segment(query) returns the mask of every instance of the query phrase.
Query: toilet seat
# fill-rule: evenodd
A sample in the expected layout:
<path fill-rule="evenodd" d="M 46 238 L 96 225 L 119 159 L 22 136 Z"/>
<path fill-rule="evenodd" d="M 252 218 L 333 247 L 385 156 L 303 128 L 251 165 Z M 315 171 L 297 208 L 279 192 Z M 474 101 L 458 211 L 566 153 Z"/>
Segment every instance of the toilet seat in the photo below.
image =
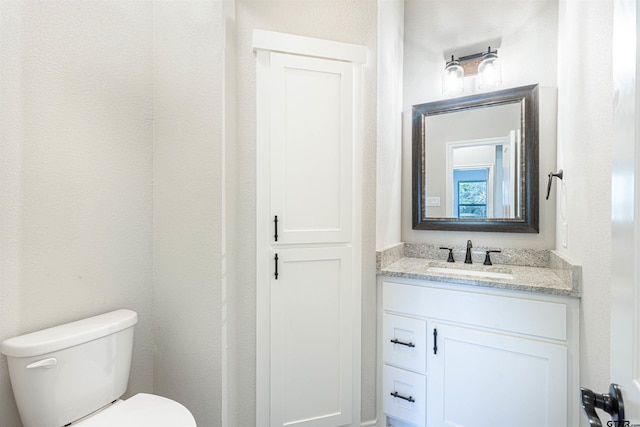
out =
<path fill-rule="evenodd" d="M 90 417 L 72 425 L 72 427 L 190 427 L 196 427 L 196 422 L 192 415 L 184 406 L 177 402 L 160 396 L 143 393 L 139 393 L 130 398 L 101 411 Z"/>

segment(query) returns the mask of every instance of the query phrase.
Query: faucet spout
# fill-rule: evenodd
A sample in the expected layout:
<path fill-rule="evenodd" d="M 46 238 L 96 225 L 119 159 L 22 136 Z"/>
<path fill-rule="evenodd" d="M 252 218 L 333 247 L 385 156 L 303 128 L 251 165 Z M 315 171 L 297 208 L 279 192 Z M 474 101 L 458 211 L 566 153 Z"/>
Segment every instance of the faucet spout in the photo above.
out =
<path fill-rule="evenodd" d="M 472 258 L 471 254 L 472 244 L 471 240 L 468 240 L 467 243 L 466 254 L 464 263 L 467 264 L 472 264 Z"/>

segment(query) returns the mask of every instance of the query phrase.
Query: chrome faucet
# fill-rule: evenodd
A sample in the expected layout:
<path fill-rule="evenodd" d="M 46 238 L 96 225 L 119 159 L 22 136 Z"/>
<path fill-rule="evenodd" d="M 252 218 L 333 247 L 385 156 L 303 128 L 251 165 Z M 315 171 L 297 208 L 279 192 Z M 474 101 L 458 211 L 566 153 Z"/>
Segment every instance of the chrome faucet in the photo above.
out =
<path fill-rule="evenodd" d="M 464 263 L 467 264 L 472 264 L 472 258 L 471 254 L 472 244 L 471 240 L 468 240 L 467 243 L 466 254 Z"/>

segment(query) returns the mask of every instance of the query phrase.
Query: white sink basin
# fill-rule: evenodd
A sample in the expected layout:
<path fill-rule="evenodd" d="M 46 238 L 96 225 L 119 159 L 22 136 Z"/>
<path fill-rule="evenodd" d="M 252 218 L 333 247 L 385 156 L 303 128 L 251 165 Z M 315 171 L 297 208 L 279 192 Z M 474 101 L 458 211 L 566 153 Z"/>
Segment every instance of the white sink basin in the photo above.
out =
<path fill-rule="evenodd" d="M 477 277 L 486 278 L 507 279 L 513 279 L 514 277 L 512 274 L 499 272 L 489 271 L 471 270 L 451 268 L 435 267 L 430 267 L 427 271 L 429 272 L 445 274 L 459 275 L 463 275 Z"/>

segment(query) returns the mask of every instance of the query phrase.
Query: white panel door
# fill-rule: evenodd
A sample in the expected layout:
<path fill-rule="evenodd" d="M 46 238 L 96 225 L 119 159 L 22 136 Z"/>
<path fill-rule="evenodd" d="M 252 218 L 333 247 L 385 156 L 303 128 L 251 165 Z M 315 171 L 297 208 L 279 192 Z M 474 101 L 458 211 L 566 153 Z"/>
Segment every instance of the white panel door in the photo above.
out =
<path fill-rule="evenodd" d="M 565 426 L 567 421 L 567 352 L 565 346 L 536 340 L 434 322 L 429 324 L 429 355 L 427 363 L 427 426 L 432 427 L 447 426 L 466 427 L 511 427 L 515 425 L 522 427 Z M 437 337 L 432 333 L 437 330 Z"/>
<path fill-rule="evenodd" d="M 352 251 L 350 247 L 324 247 L 273 250 L 274 263 L 272 272 L 271 289 L 271 426 L 330 427 L 350 425 L 352 418 L 351 408 L 352 390 L 352 346 L 354 334 L 353 304 Z M 277 258 L 277 279 L 276 274 L 276 254 Z"/>
<path fill-rule="evenodd" d="M 282 243 L 347 242 L 352 241 L 351 224 L 352 219 L 353 93 L 353 65 L 347 62 L 276 53 L 272 53 L 270 72 L 271 85 L 270 120 L 271 217 L 277 230 L 274 234 L 273 240 Z"/>

